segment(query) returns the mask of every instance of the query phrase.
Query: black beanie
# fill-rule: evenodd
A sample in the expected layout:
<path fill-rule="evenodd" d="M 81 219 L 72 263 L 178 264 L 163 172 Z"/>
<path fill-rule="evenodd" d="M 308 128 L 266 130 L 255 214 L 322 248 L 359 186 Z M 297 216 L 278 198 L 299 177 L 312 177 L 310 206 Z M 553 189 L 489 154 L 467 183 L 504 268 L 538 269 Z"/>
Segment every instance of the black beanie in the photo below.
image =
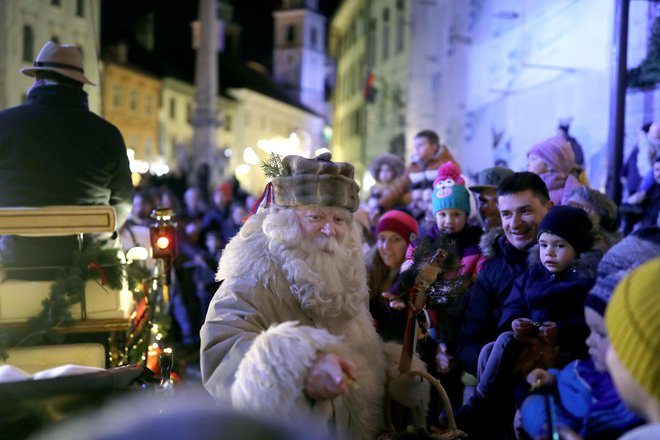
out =
<path fill-rule="evenodd" d="M 594 239 L 592 231 L 592 223 L 587 213 L 583 209 L 569 206 L 553 206 L 542 220 L 539 227 L 537 239 L 541 233 L 546 232 L 556 235 L 569 242 L 578 254 L 591 249 L 594 243 Z"/>

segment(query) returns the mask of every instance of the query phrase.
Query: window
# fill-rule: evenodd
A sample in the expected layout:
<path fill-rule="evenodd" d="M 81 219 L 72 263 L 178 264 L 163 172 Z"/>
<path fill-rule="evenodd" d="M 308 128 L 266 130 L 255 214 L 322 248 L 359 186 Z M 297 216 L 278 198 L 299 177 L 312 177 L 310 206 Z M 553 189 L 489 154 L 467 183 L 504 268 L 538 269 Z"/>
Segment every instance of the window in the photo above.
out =
<path fill-rule="evenodd" d="M 171 119 L 175 119 L 176 117 L 176 101 L 174 98 L 170 98 L 169 103 L 169 115 Z"/>
<path fill-rule="evenodd" d="M 369 23 L 369 33 L 367 47 L 367 63 L 369 68 L 371 69 L 374 67 L 376 60 L 376 28 L 376 24 L 375 20 L 371 19 Z"/>
<path fill-rule="evenodd" d="M 77 0 L 76 3 L 76 10 L 75 12 L 76 16 L 80 17 L 84 17 L 84 4 L 85 0 Z"/>
<path fill-rule="evenodd" d="M 51 0 L 51 5 L 59 7 L 60 5 L 61 7 L 61 0 Z"/>
<path fill-rule="evenodd" d="M 296 37 L 296 30 L 294 25 L 288 25 L 286 31 L 286 42 L 289 43 L 295 43 Z"/>
<path fill-rule="evenodd" d="M 385 24 L 383 25 L 382 34 L 382 60 L 384 61 L 388 59 L 389 55 L 389 40 L 390 36 L 389 31 L 389 25 Z"/>
<path fill-rule="evenodd" d="M 317 31 L 316 27 L 312 27 L 311 31 L 310 40 L 311 46 L 312 48 L 316 48 L 317 46 L 317 40 L 318 34 L 317 36 Z"/>
<path fill-rule="evenodd" d="M 186 102 L 186 117 L 187 121 L 191 121 L 192 115 L 192 105 L 189 101 L 187 104 Z"/>
<path fill-rule="evenodd" d="M 231 131 L 232 123 L 232 119 L 231 115 L 225 115 L 224 125 L 224 129 L 227 131 Z"/>
<path fill-rule="evenodd" d="M 130 91 L 129 96 L 129 107 L 130 111 L 135 112 L 137 111 L 137 91 L 134 89 Z"/>
<path fill-rule="evenodd" d="M 112 103 L 114 108 L 120 108 L 121 106 L 121 86 L 118 84 L 114 84 L 112 87 Z"/>
<path fill-rule="evenodd" d="M 60 41 L 58 36 L 54 35 L 53 35 L 50 40 L 51 41 L 56 44 L 60 44 Z"/>
<path fill-rule="evenodd" d="M 403 13 L 397 14 L 396 33 L 396 37 L 395 49 L 398 54 L 404 50 L 405 26 L 405 19 Z"/>
<path fill-rule="evenodd" d="M 150 115 L 152 114 L 153 102 L 153 96 L 150 94 L 149 94 L 145 96 L 145 113 L 146 115 Z"/>
<path fill-rule="evenodd" d="M 34 32 L 31 26 L 25 25 L 23 28 L 23 61 L 28 62 L 32 62 L 34 59 Z"/>
<path fill-rule="evenodd" d="M 145 155 L 147 160 L 151 160 L 153 155 L 153 142 L 151 138 L 147 138 L 145 141 Z"/>

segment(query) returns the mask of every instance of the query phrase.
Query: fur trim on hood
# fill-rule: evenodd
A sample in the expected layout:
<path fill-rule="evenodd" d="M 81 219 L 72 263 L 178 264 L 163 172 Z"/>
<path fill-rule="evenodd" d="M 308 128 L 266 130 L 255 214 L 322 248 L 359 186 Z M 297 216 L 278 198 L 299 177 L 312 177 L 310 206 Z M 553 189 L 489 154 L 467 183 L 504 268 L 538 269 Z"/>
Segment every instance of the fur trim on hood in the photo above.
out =
<path fill-rule="evenodd" d="M 481 239 L 480 237 L 479 247 L 484 258 L 491 258 L 497 255 L 495 247 L 495 244 L 499 237 L 503 235 L 504 233 L 502 228 L 496 228 L 482 234 Z"/>

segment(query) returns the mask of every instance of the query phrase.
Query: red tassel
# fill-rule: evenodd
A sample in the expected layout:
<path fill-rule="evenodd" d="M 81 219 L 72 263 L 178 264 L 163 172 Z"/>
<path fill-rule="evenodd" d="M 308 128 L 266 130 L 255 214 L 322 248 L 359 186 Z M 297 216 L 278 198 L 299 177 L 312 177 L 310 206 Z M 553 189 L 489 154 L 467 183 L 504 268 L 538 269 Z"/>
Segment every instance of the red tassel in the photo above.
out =
<path fill-rule="evenodd" d="M 87 269 L 90 270 L 94 270 L 98 271 L 101 279 L 101 284 L 106 286 L 107 282 L 107 275 L 105 269 L 98 263 L 94 262 L 87 264 Z"/>

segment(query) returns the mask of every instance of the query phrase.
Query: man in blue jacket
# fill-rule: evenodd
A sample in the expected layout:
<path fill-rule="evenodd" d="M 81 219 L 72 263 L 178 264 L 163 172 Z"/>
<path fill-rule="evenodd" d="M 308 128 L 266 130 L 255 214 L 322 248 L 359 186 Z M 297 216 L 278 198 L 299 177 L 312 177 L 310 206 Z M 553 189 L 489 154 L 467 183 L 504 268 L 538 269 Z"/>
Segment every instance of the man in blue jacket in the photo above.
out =
<path fill-rule="evenodd" d="M 87 94 L 83 90 L 83 84 L 94 85 L 84 74 L 82 56 L 78 47 L 47 42 L 38 55 L 33 67 L 21 69 L 22 73 L 35 78 L 24 104 L 0 112 L 0 207 L 30 207 L 56 205 L 111 205 L 117 212 L 117 229 L 123 224 L 131 210 L 133 189 L 126 147 L 118 128 L 88 110 Z M 3 236 L 0 240 L 0 263 L 4 266 L 59 266 L 71 264 L 72 251 L 78 244 L 73 236 L 35 238 L 31 237 Z M 53 272 L 41 271 L 11 271 L 14 278 L 47 279 L 53 277 Z"/>
<path fill-rule="evenodd" d="M 495 340 L 499 334 L 498 329 L 502 306 L 512 288 L 514 279 L 527 268 L 527 253 L 530 247 L 536 243 L 537 228 L 541 220 L 552 206 L 546 186 L 538 176 L 529 172 L 515 173 L 502 181 L 498 189 L 498 207 L 502 221 L 502 229 L 491 230 L 482 237 L 481 245 L 482 253 L 487 259 L 471 290 L 463 327 L 459 344 L 459 354 L 464 370 L 473 375 L 477 374 L 479 354 L 484 345 Z"/>

